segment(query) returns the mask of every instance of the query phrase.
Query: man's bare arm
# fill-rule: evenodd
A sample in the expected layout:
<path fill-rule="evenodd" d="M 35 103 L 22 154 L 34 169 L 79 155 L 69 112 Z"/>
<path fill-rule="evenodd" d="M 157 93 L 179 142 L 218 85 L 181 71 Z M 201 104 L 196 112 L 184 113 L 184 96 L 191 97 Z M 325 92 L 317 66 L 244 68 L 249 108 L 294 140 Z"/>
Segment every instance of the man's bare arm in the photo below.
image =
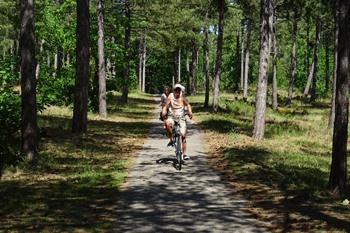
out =
<path fill-rule="evenodd" d="M 191 119 L 192 117 L 192 108 L 189 102 L 185 97 L 183 100 L 184 106 L 187 106 L 188 114 Z"/>
<path fill-rule="evenodd" d="M 171 100 L 169 99 L 168 98 L 163 108 L 162 109 L 162 114 L 163 118 L 167 115 L 168 109 L 169 109 Z"/>

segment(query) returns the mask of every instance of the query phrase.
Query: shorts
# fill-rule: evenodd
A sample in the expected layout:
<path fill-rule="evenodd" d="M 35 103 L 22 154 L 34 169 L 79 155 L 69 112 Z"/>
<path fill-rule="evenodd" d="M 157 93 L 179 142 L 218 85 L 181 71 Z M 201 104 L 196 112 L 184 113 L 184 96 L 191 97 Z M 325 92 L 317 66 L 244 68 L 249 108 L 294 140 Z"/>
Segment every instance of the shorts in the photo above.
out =
<path fill-rule="evenodd" d="M 187 130 L 186 118 L 182 117 L 184 118 L 180 118 L 179 122 L 180 124 L 180 130 L 181 136 L 186 136 Z M 168 117 L 170 118 L 166 119 L 166 123 L 170 125 L 172 128 L 174 124 L 174 119 L 172 117 Z"/>

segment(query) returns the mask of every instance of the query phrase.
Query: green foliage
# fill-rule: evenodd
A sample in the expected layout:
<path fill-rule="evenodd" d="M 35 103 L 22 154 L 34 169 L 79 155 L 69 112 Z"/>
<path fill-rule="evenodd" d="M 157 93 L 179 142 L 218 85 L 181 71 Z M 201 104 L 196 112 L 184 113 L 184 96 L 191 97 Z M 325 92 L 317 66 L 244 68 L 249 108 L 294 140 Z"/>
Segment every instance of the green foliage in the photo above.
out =
<path fill-rule="evenodd" d="M 47 67 L 43 67 L 40 72 L 40 76 L 37 83 L 38 89 L 37 96 L 37 100 L 39 111 L 46 107 L 44 106 L 51 105 L 67 105 L 72 103 L 73 97 L 73 93 L 75 78 L 75 70 L 71 67 L 63 67 L 56 77 L 53 74 L 53 70 Z"/>
<path fill-rule="evenodd" d="M 17 133 L 19 129 L 20 125 L 21 115 L 21 103 L 20 96 L 18 92 L 13 89 L 18 82 L 18 78 L 12 70 L 14 66 L 14 60 L 7 57 L 5 59 L 1 59 L 0 62 L 0 105 L 0 156 L 1 160 L 0 169 L 0 174 L 5 166 L 17 164 L 19 158 L 18 146 L 16 142 Z"/>

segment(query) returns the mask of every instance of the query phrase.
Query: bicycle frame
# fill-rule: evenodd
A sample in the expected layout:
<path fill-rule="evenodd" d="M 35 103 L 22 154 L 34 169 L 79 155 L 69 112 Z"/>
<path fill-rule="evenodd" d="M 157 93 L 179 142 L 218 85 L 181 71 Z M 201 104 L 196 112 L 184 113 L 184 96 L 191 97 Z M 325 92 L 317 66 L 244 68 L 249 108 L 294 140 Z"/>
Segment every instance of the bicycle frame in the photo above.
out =
<path fill-rule="evenodd" d="M 175 150 L 175 152 L 177 160 L 177 166 L 178 170 L 181 170 L 182 165 L 183 161 L 182 142 L 182 140 L 180 128 L 180 119 L 174 119 L 173 134 L 173 139 Z"/>

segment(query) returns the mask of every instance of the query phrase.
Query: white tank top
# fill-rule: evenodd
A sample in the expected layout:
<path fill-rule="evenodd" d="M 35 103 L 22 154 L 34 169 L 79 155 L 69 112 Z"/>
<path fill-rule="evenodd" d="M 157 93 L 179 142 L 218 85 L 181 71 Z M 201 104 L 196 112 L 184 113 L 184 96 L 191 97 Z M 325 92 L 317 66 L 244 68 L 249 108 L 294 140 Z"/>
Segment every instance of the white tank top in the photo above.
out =
<path fill-rule="evenodd" d="M 183 107 L 180 103 L 180 99 L 182 99 L 181 97 L 178 99 L 173 98 L 171 101 L 171 106 L 172 112 L 175 117 L 183 117 L 184 115 L 184 105 Z"/>

